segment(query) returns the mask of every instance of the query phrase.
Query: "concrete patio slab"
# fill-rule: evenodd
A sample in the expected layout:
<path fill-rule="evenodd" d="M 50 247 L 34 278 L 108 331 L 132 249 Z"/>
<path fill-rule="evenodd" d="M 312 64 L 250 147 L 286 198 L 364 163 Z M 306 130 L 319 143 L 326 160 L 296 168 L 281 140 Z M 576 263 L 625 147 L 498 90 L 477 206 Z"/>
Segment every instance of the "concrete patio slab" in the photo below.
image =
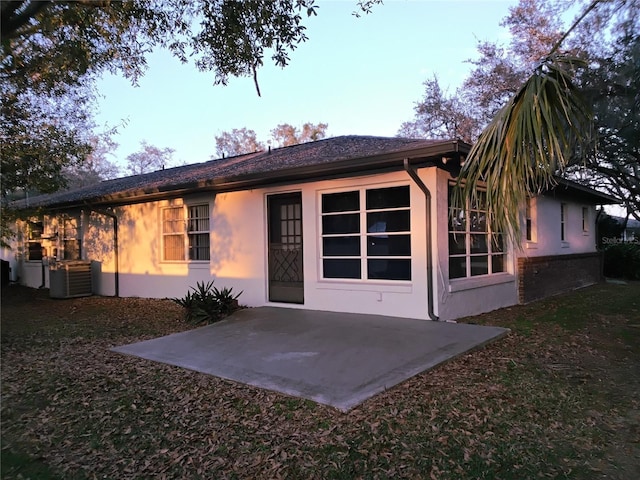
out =
<path fill-rule="evenodd" d="M 329 405 L 346 412 L 367 399 L 417 374 L 502 336 L 509 331 L 503 328 L 376 316 L 267 307 L 240 310 L 221 322 L 200 328 L 112 349 L 114 351 L 185 368 Z"/>

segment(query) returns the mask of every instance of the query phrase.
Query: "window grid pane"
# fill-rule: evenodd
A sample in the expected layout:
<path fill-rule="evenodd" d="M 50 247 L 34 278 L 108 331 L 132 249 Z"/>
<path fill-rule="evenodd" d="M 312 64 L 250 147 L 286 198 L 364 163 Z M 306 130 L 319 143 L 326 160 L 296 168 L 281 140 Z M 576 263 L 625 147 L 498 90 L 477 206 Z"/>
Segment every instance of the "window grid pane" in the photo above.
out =
<path fill-rule="evenodd" d="M 449 223 L 449 278 L 452 279 L 486 275 L 504 272 L 505 268 L 504 239 L 502 234 L 491 232 L 486 209 L 486 192 L 479 190 L 475 197 L 468 199 L 464 210 L 458 209 L 450 209 Z M 455 186 L 450 185 L 449 192 L 449 199 L 450 205 Z"/>
<path fill-rule="evenodd" d="M 321 201 L 322 208 L 321 222 L 323 273 L 324 278 L 383 280 L 396 280 L 407 281 L 411 279 L 410 189 L 408 185 L 396 187 L 373 189 L 362 189 L 353 191 L 328 194 L 322 194 Z M 362 210 L 358 207 L 363 204 L 367 207 Z"/>
<path fill-rule="evenodd" d="M 189 234 L 189 260 L 209 260 L 210 256 L 209 233 L 205 234 Z"/>
<path fill-rule="evenodd" d="M 188 222 L 189 226 L 188 241 L 188 252 L 189 260 L 205 261 L 210 259 L 209 217 L 209 207 L 206 203 L 202 205 L 194 205 L 188 207 Z"/>
<path fill-rule="evenodd" d="M 179 261 L 192 260 L 205 261 L 210 259 L 210 232 L 209 205 L 203 203 L 202 205 L 182 206 L 166 208 L 162 212 L 163 259 L 167 261 Z"/>
<path fill-rule="evenodd" d="M 78 235 L 78 219 L 74 218 L 63 218 L 62 225 L 62 244 L 63 250 L 62 255 L 64 260 L 78 260 L 81 258 L 80 241 Z"/>
<path fill-rule="evenodd" d="M 28 232 L 27 253 L 27 261 L 39 261 L 43 259 L 43 251 L 41 239 L 44 229 L 44 222 L 41 220 L 33 220 L 28 222 Z"/>
<path fill-rule="evenodd" d="M 164 260 L 175 261 L 182 261 L 185 259 L 184 244 L 183 235 L 164 235 Z"/>
<path fill-rule="evenodd" d="M 181 207 L 174 207 L 172 208 L 168 208 L 163 210 L 163 233 L 166 234 L 182 233 L 184 231 L 183 208 Z"/>

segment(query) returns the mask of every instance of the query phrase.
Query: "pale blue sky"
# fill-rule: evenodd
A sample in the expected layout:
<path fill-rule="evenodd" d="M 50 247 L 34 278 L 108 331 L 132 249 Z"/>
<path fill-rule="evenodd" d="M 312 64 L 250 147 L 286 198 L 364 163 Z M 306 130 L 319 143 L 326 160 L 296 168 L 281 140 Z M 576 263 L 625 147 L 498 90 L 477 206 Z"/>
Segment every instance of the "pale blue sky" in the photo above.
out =
<path fill-rule="evenodd" d="M 351 14 L 356 7 L 356 0 L 334 1 L 319 0 L 319 15 L 306 20 L 308 40 L 292 53 L 290 66 L 283 69 L 273 66 L 268 58 L 258 74 L 262 97 L 258 97 L 251 78 L 231 79 L 227 86 L 214 86 L 212 73 L 200 73 L 191 64 L 184 65 L 163 50 L 149 56 L 149 68 L 137 87 L 120 77 L 106 76 L 97 84 L 101 97 L 97 118 L 98 124 L 112 126 L 127 121 L 114 138 L 120 145 L 116 153 L 117 162 L 124 166 L 126 156 L 138 150 L 142 139 L 160 148 L 175 148 L 174 164 L 205 162 L 215 153 L 215 136 L 224 131 L 245 127 L 256 131 L 260 140 L 266 142 L 270 136 L 270 130 L 281 122 L 298 126 L 305 122 L 328 122 L 328 137 L 351 134 L 395 136 L 402 122 L 412 119 L 414 103 L 422 97 L 424 80 L 437 74 L 442 86 L 454 90 L 466 76 L 471 67 L 465 60 L 475 57 L 477 41 L 507 39 L 507 31 L 498 25 L 517 0 L 454 0 L 388 1 L 375 7 L 373 13 L 357 18 Z"/>

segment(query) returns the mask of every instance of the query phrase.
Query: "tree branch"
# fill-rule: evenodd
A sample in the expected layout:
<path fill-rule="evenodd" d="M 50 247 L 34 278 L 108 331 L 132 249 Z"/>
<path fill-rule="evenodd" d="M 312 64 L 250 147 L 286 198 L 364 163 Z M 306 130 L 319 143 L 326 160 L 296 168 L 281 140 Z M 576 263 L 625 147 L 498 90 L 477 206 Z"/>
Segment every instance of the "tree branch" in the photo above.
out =
<path fill-rule="evenodd" d="M 583 13 L 554 45 L 548 55 L 549 56 L 553 55 L 562 43 L 584 18 L 587 14 L 597 6 L 602 0 L 594 0 L 589 6 Z"/>
<path fill-rule="evenodd" d="M 31 2 L 23 9 L 21 13 L 16 14 L 26 2 L 22 1 L 12 1 L 3 5 L 2 12 L 2 17 L 0 20 L 0 26 L 1 32 L 0 36 L 2 43 L 16 36 L 19 29 L 25 25 L 41 11 L 51 3 L 51 1 L 43 1 Z"/>

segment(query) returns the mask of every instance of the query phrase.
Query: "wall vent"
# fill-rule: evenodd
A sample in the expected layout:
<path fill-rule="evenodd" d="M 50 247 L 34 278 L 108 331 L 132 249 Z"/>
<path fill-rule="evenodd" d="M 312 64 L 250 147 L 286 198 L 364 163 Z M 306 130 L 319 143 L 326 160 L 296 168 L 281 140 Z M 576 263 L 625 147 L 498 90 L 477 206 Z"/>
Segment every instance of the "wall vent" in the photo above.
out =
<path fill-rule="evenodd" d="M 50 265 L 50 298 L 72 298 L 92 295 L 92 286 L 91 261 L 60 261 Z"/>

